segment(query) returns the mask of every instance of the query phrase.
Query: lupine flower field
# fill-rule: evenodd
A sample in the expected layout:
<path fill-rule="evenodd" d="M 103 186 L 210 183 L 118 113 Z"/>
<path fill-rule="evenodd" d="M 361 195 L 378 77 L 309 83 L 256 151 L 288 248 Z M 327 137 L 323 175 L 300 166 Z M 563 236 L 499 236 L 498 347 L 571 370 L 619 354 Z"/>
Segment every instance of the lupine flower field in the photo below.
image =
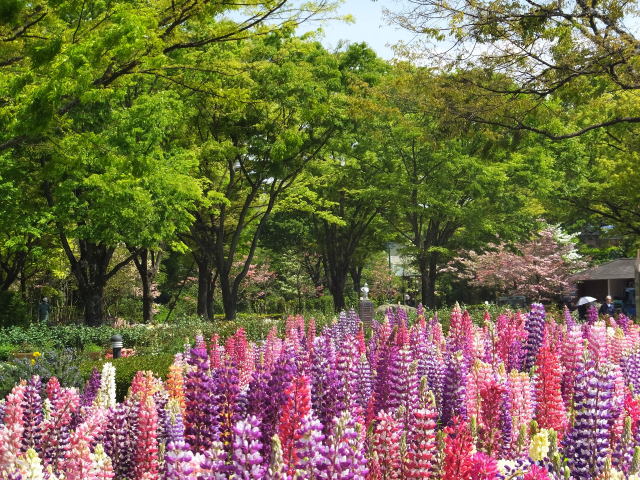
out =
<path fill-rule="evenodd" d="M 207 341 L 200 337 L 176 358 L 164 382 L 143 371 L 137 374 L 124 401 L 116 401 L 114 367 L 109 363 L 94 373 L 82 392 L 62 386 L 54 377 L 44 386 L 37 376 L 17 385 L 0 405 L 0 479 L 139 480 L 164 479 L 321 480 L 441 479 L 450 480 L 638 479 L 640 462 L 640 365 L 640 328 L 623 316 L 601 320 L 593 310 L 585 324 L 576 324 L 566 310 L 563 318 L 551 318 L 541 304 L 533 304 L 529 313 L 505 312 L 493 319 L 486 314 L 481 327 L 473 323 L 469 314 L 454 307 L 446 336 L 438 319 L 426 319 L 419 308 L 417 321 L 410 326 L 403 311 L 388 314 L 385 323 L 373 323 L 369 340 L 356 314 L 342 314 L 338 322 L 318 334 L 312 319 L 289 318 L 284 339 L 274 331 L 260 344 L 249 343 L 242 329 L 222 343 L 215 337 Z"/>

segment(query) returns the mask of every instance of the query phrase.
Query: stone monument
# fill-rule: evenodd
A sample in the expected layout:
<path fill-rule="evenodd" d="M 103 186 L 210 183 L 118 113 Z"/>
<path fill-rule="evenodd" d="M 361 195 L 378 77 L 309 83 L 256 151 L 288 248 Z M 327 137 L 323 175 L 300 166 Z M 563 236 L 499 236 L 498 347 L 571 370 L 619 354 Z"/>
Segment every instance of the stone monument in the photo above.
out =
<path fill-rule="evenodd" d="M 368 296 L 369 290 L 368 284 L 367 283 L 361 288 L 362 296 L 360 299 L 360 306 L 359 310 L 360 318 L 364 325 L 371 326 L 374 315 L 374 311 L 373 302 L 369 300 Z"/>

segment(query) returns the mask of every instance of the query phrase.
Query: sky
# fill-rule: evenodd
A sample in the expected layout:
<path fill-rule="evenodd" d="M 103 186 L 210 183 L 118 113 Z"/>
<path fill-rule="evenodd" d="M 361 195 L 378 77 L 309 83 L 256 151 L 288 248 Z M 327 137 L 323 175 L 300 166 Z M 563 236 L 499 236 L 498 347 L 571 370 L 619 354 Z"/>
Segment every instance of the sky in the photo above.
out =
<path fill-rule="evenodd" d="M 394 0 L 344 0 L 336 15 L 338 16 L 351 15 L 356 23 L 348 23 L 341 21 L 330 21 L 321 25 L 324 35 L 320 40 L 330 50 L 335 48 L 342 39 L 352 43 L 365 42 L 381 57 L 387 59 L 393 58 L 393 52 L 392 45 L 401 41 L 410 42 L 415 35 L 394 25 L 390 25 L 382 13 L 385 8 L 391 10 L 398 9 L 401 4 Z M 318 28 L 319 25 L 315 24 L 306 26 L 302 31 Z"/>

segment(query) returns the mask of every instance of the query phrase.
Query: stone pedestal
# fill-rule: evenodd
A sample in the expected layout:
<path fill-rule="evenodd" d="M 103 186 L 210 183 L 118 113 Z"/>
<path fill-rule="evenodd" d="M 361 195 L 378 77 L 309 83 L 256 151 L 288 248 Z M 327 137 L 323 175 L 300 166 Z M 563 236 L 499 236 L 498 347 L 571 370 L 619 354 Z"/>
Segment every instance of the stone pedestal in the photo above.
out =
<path fill-rule="evenodd" d="M 363 300 L 365 299 L 361 300 L 360 299 L 359 310 L 360 319 L 365 326 L 371 326 L 374 316 L 374 309 L 373 302 L 369 300 Z"/>

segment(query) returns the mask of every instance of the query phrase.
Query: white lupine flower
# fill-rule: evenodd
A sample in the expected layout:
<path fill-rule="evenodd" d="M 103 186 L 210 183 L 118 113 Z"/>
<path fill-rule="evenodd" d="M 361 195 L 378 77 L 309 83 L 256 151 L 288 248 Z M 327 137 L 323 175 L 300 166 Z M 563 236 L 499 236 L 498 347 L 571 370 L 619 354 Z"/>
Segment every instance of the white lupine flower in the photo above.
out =
<path fill-rule="evenodd" d="M 30 447 L 25 453 L 22 458 L 18 460 L 18 467 L 22 476 L 22 480 L 44 480 L 44 472 L 42 464 L 37 452 Z"/>
<path fill-rule="evenodd" d="M 115 369 L 112 363 L 108 362 L 103 365 L 101 377 L 101 385 L 96 397 L 95 404 L 102 407 L 107 408 L 115 407 L 116 403 Z"/>

